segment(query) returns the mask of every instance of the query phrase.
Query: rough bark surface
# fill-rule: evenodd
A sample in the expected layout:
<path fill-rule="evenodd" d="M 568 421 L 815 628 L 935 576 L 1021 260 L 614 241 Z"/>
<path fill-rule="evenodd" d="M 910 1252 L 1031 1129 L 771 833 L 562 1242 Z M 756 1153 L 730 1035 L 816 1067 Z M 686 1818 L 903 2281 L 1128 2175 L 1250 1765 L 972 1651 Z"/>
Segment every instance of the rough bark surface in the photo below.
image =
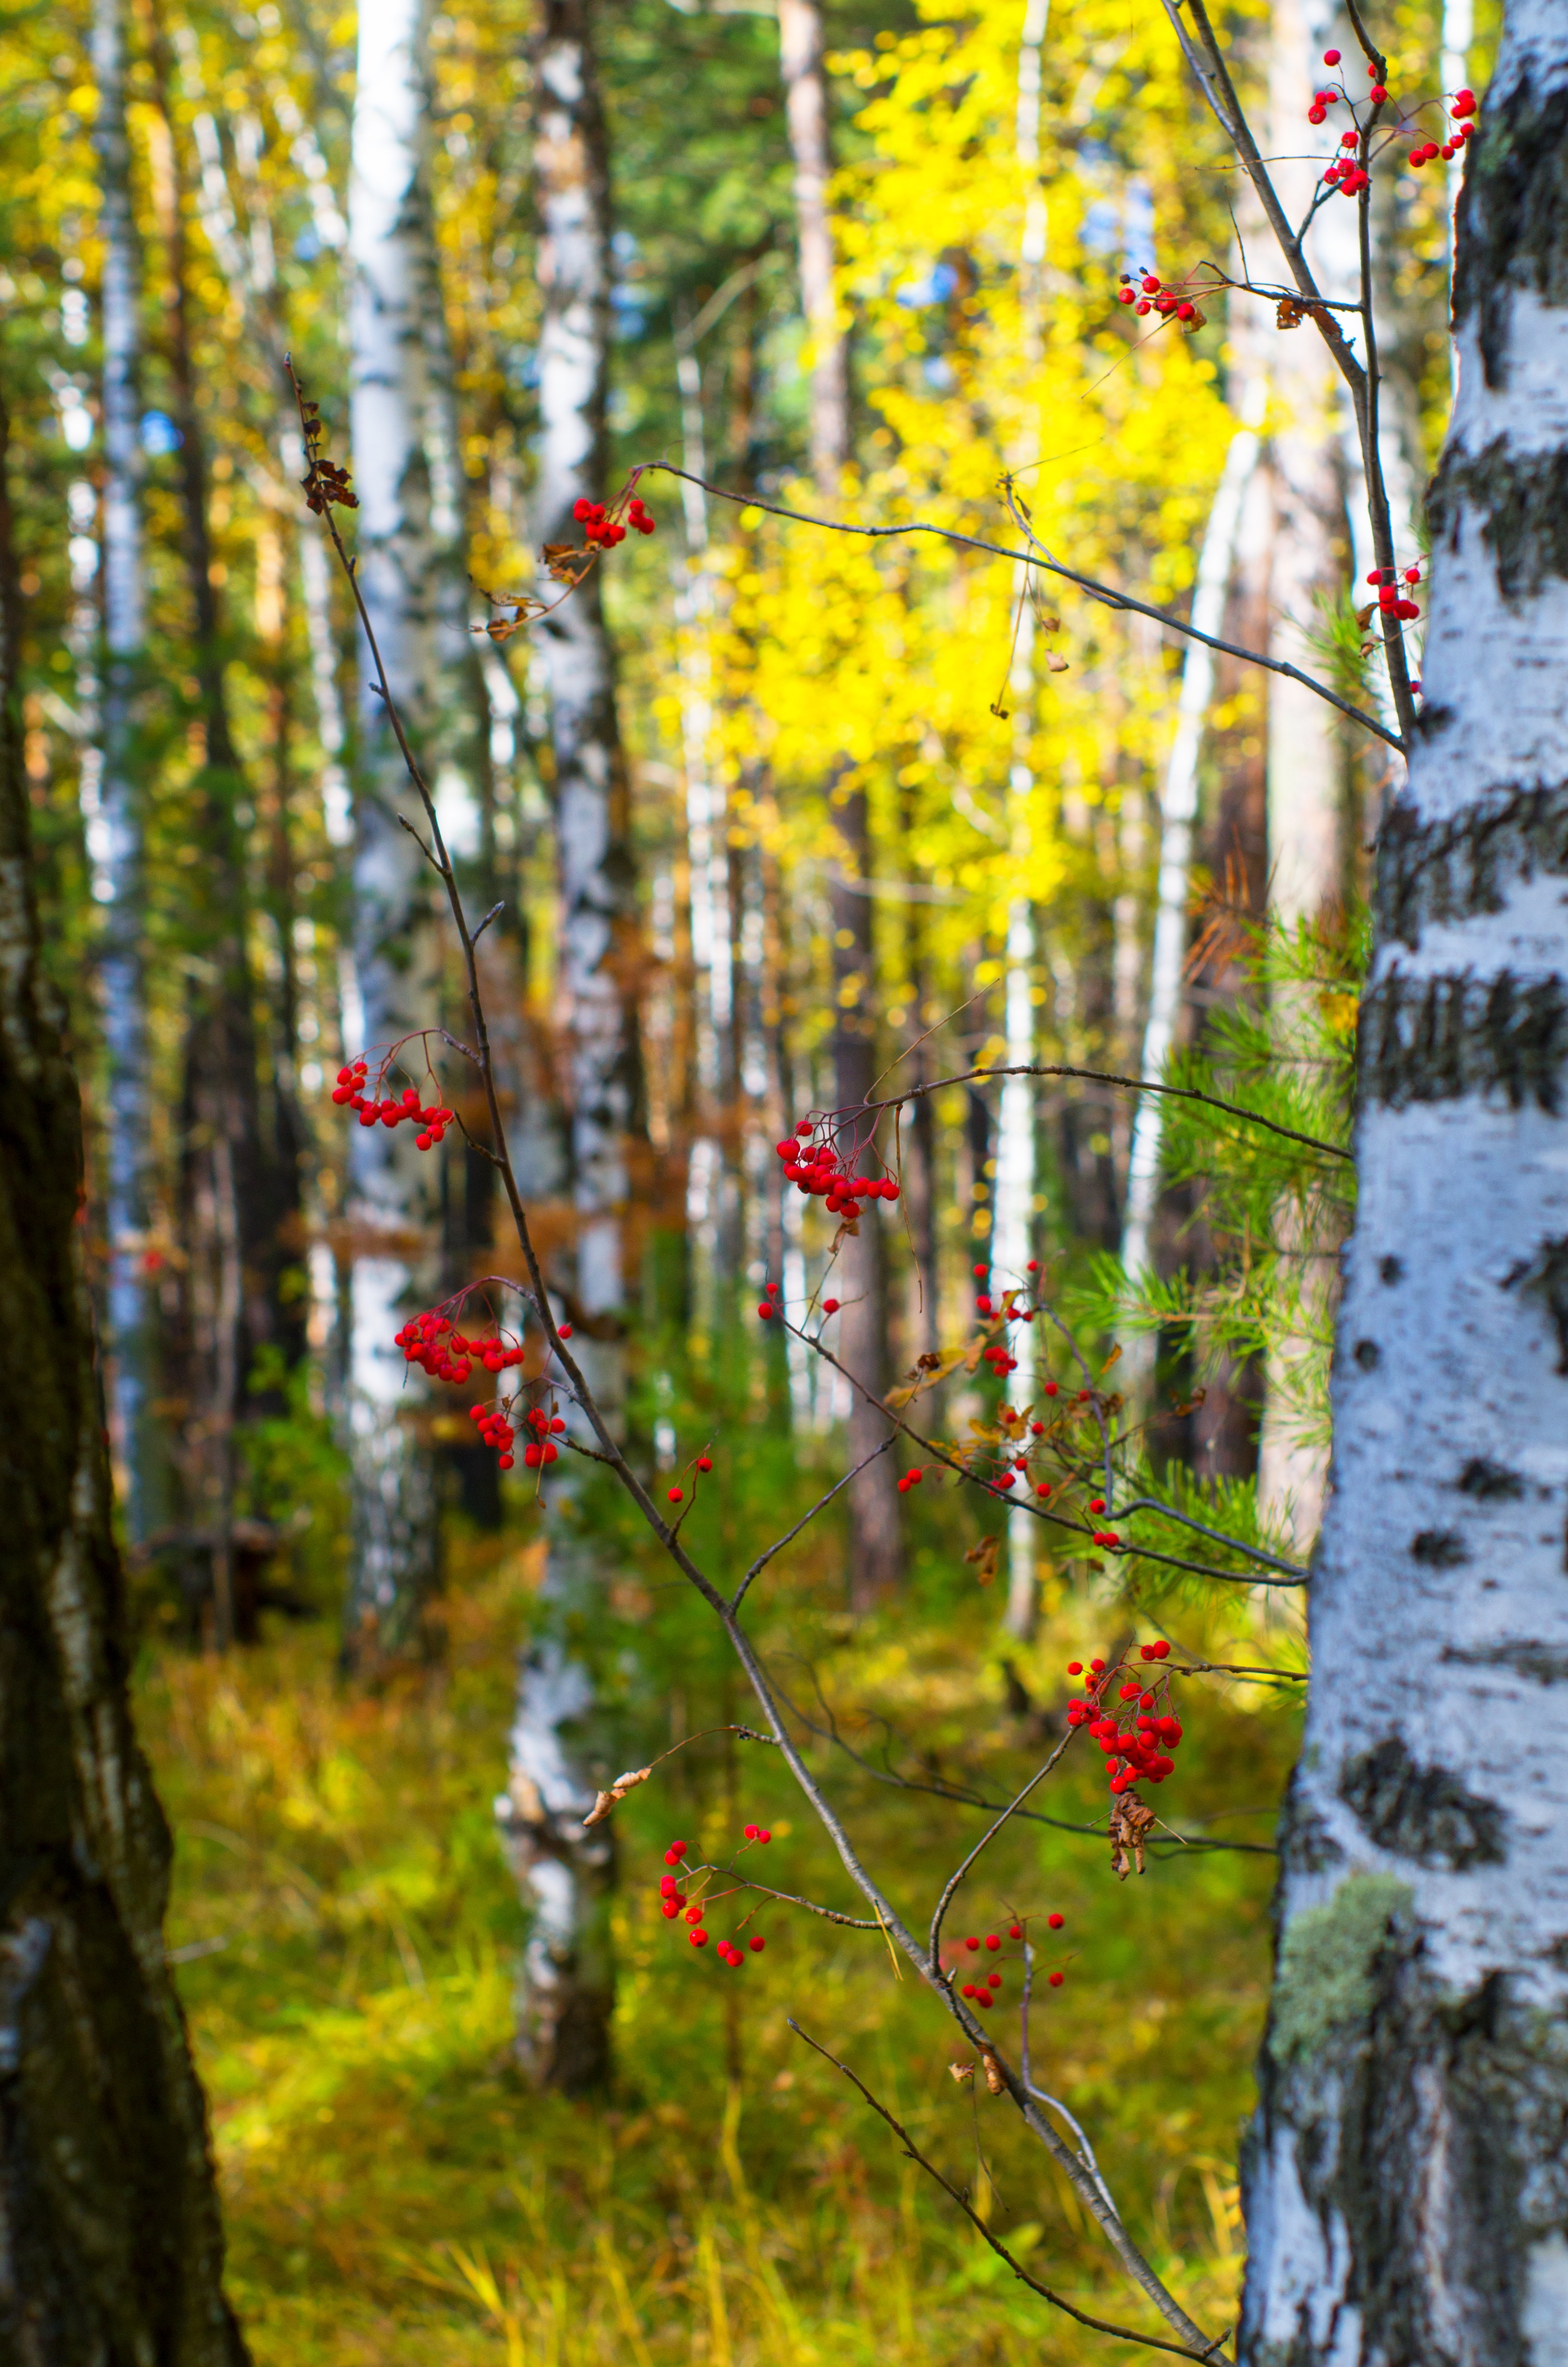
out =
<path fill-rule="evenodd" d="M 46 1356 L 7 1360 L 0 1376 L 0 1467 L 8 1537 L 0 1570 L 0 2358 L 28 2367 L 240 2367 L 246 2350 L 222 2296 L 220 2229 L 202 2103 L 163 1947 L 170 1841 L 130 1718 L 122 1575 L 113 1538 L 103 1404 L 78 1247 L 82 1149 L 78 1093 L 41 973 L 13 672 L 15 600 L 0 410 L 0 570 L 6 591 L 0 775 L 0 1318 L 11 1338 L 48 1342 Z"/>
<path fill-rule="evenodd" d="M 1568 769 L 1568 560 L 1553 509 L 1568 447 L 1568 11 L 1541 0 L 1512 6 L 1462 199 L 1458 283 L 1459 397 L 1438 481 L 1425 721 L 1381 852 L 1380 935 L 1362 1031 L 1359 1217 L 1347 1260 L 1335 1387 L 1336 1475 L 1312 1592 L 1314 1664 L 1306 1740 L 1282 1831 L 1279 1968 L 1245 2184 L 1251 2246 L 1240 2350 L 1250 2367 L 1490 2367 L 1568 2359 L 1568 2049 L 1562 2035 L 1568 1994 L 1568 1593 L 1564 1590 L 1568 1444 L 1568 862 L 1559 810 Z"/>

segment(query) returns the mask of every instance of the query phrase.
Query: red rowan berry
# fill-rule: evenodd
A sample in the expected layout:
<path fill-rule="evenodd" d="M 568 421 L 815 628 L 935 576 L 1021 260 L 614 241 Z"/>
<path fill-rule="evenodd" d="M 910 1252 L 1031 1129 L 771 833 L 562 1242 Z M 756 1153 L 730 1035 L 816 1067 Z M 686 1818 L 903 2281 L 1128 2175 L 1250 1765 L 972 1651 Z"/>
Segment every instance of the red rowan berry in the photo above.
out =
<path fill-rule="evenodd" d="M 1324 54 L 1324 62 L 1331 67 L 1338 64 L 1341 61 L 1341 52 L 1337 49 L 1328 49 Z"/>
<path fill-rule="evenodd" d="M 683 1501 L 683 1491 L 679 1486 L 673 1486 L 668 1491 L 668 1501 L 672 1503 L 677 1504 Z"/>
<path fill-rule="evenodd" d="M 670 1845 L 666 1852 L 665 1861 L 669 1865 L 678 1864 L 686 1852 L 687 1845 L 683 1840 L 677 1840 Z"/>
<path fill-rule="evenodd" d="M 771 1319 L 774 1311 L 772 1302 L 764 1302 L 759 1303 L 756 1312 L 761 1319 Z"/>
<path fill-rule="evenodd" d="M 1105 1501 L 1101 1498 L 1096 1497 L 1089 1501 L 1089 1508 L 1091 1512 L 1101 1512 L 1106 1509 Z"/>
<path fill-rule="evenodd" d="M 985 1945 L 987 1950 L 993 1952 L 1000 1948 L 1001 1942 L 999 1936 L 995 1933 L 986 1935 Z"/>
<path fill-rule="evenodd" d="M 1022 1927 L 1017 1922 L 1009 1925 L 1009 1937 L 1016 1941 L 1022 1938 Z"/>
<path fill-rule="evenodd" d="M 1048 1976 L 1049 1985 L 1055 1988 L 1058 1988 L 1064 1984 L 1065 1975 L 1060 1971 L 1054 1971 Z"/>
<path fill-rule="evenodd" d="M 763 1844 L 771 1842 L 771 1829 L 760 1829 L 758 1836 L 759 1841 Z"/>
<path fill-rule="evenodd" d="M 978 1950 L 981 1944 L 979 1938 L 971 1936 L 964 1939 L 964 1945 L 967 1951 L 974 1952 Z"/>
<path fill-rule="evenodd" d="M 1051 1913 L 1047 1919 L 1049 1928 L 1053 1930 L 1059 1930 L 1064 1926 L 1065 1918 L 1060 1912 Z"/>
<path fill-rule="evenodd" d="M 500 1455 L 498 1459 L 498 1467 L 502 1470 L 508 1470 L 514 1467 L 515 1458 L 509 1452 Z"/>
<path fill-rule="evenodd" d="M 1069 1675 L 1077 1676 L 1083 1674 L 1083 1664 L 1077 1661 L 1067 1664 L 1066 1671 Z"/>
<path fill-rule="evenodd" d="M 749 1841 L 755 1840 L 758 1835 L 759 1828 L 752 1823 L 744 1827 L 744 1838 Z"/>
<path fill-rule="evenodd" d="M 560 1324 L 557 1327 L 558 1338 L 563 1341 L 569 1341 L 572 1336 L 572 1326 L 569 1322 Z"/>
<path fill-rule="evenodd" d="M 706 1945 L 709 1936 L 705 1930 L 698 1928 L 689 1931 L 690 1943 L 694 1947 L 699 1948 Z"/>
<path fill-rule="evenodd" d="M 771 1298 L 775 1297 L 779 1295 L 780 1285 L 777 1282 L 770 1282 L 765 1286 L 765 1295 Z"/>
<path fill-rule="evenodd" d="M 1058 1384 L 1054 1381 L 1047 1381 L 1043 1386 L 1043 1394 L 1048 1398 L 1055 1398 L 1059 1392 Z"/>
<path fill-rule="evenodd" d="M 752 1953 L 761 1953 L 765 1946 L 765 1940 L 762 1935 L 753 1933 L 749 1942 L 749 1947 Z"/>
<path fill-rule="evenodd" d="M 1106 1664 L 1102 1659 L 1092 1659 L 1089 1664 L 1091 1673 L 1098 1674 L 1104 1670 Z"/>
<path fill-rule="evenodd" d="M 680 1912 L 679 1904 L 675 1898 L 671 1897 L 663 1900 L 660 1912 L 666 1920 L 674 1920 Z"/>
<path fill-rule="evenodd" d="M 714 1466 L 710 1457 L 704 1455 L 696 1458 L 695 1468 L 699 1473 L 710 1473 Z"/>
<path fill-rule="evenodd" d="M 1043 1481 L 1036 1484 L 1036 1495 L 1043 1499 L 1047 1498 L 1053 1493 L 1052 1483 Z"/>
<path fill-rule="evenodd" d="M 698 1901 L 685 1908 L 684 1919 L 689 1925 L 696 1925 L 702 1922 L 705 1911 L 703 1903 Z"/>
<path fill-rule="evenodd" d="M 1380 83 L 1374 83 L 1369 93 L 1371 102 L 1375 106 L 1380 106 L 1387 101 L 1388 94 L 1386 87 Z"/>
<path fill-rule="evenodd" d="M 970 1999 L 976 1999 L 979 1993 L 974 1984 L 965 1984 L 961 1987 L 960 1994 L 964 1998 Z"/>
<path fill-rule="evenodd" d="M 1002 1974 L 998 1971 L 993 1971 L 987 1977 L 987 1985 L 993 1991 L 999 1990 L 1002 1985 Z"/>
<path fill-rule="evenodd" d="M 828 1297 L 823 1300 L 823 1311 L 825 1315 L 831 1315 L 839 1311 L 840 1303 L 837 1298 Z"/>

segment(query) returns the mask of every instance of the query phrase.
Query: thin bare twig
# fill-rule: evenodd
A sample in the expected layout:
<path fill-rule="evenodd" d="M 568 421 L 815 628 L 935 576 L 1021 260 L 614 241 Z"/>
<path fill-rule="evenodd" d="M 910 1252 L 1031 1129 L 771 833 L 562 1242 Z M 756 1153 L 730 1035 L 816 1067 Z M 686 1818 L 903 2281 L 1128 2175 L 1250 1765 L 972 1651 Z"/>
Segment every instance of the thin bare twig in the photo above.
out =
<path fill-rule="evenodd" d="M 808 2045 L 840 2072 L 899 2138 L 907 2155 L 939 2184 L 1019 2279 L 1055 2307 L 1086 2327 L 1158 2350 L 1207 2362 L 1214 2361 L 1227 2337 L 1220 2337 L 1201 2348 L 1193 2348 L 1105 2321 L 1081 2310 L 1029 2273 L 975 2210 L 967 2198 L 921 2152 L 908 2131 L 850 2067 L 812 2037 L 791 2017 L 787 2025 Z"/>
<path fill-rule="evenodd" d="M 773 1557 L 796 1537 L 836 1496 L 875 1460 L 894 1444 L 897 1433 L 892 1432 L 870 1454 L 829 1488 L 789 1530 L 761 1554 L 747 1570 L 731 1599 L 729 1607 L 732 1614 L 738 1611 L 752 1581 Z"/>

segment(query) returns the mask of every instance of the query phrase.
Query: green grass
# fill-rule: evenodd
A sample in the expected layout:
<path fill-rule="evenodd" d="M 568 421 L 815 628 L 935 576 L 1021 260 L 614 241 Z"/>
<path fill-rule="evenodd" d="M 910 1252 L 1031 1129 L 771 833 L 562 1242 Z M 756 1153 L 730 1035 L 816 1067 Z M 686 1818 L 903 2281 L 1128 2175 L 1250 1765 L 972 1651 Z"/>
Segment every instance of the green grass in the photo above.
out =
<path fill-rule="evenodd" d="M 1011 2278 L 846 2084 L 788 2031 L 789 2015 L 852 2065 L 1040 2274 L 1090 2308 L 1146 2325 L 1069 2190 L 1007 2105 L 953 2082 L 956 2033 L 880 1940 L 769 1908 L 767 1953 L 731 1975 L 657 1914 L 660 1849 L 675 1829 L 717 1851 L 744 1820 L 772 1825 L 771 1877 L 837 1905 L 855 1902 L 773 1753 L 689 1749 L 620 1809 L 618 2081 L 602 2104 L 532 2096 L 510 2060 L 510 1988 L 522 1917 L 494 1840 L 490 1804 L 502 1779 L 513 1655 L 530 1621 L 538 1552 L 515 1537 L 457 1551 L 441 1659 L 368 1691 L 343 1683 L 324 1622 L 221 1663 L 163 1650 L 145 1668 L 139 1711 L 178 1840 L 169 1946 L 224 1941 L 180 1969 L 227 2199 L 231 2289 L 262 2367 L 418 2367 L 768 2362 L 768 2367 L 940 2367 L 1017 2357 L 1071 2361 L 1133 2355 L 1060 2319 Z M 1067 1982 L 1035 2011 L 1036 2075 L 1084 2121 L 1134 2234 L 1204 2326 L 1226 2325 L 1240 2274 L 1234 2162 L 1267 1989 L 1269 1856 L 1180 1853 L 1119 1885 L 1102 1841 L 1033 1826 L 998 1837 L 950 1929 L 988 1929 L 1010 1911 L 1063 1911 Z M 852 1634 L 842 1616 L 838 1538 L 826 1532 L 773 1597 L 761 1630 L 797 1700 L 812 1682 L 784 1649 L 805 1654 L 853 1741 L 875 1754 L 888 1718 L 906 1762 L 981 1770 L 999 1788 L 1027 1770 L 1033 1738 L 1005 1709 L 992 1596 L 973 1589 L 939 1507 L 907 1605 Z M 1159 1803 L 1177 1821 L 1266 1840 L 1295 1738 L 1292 1718 L 1262 1697 L 1187 1687 L 1183 1764 Z M 981 1829 L 973 1811 L 881 1785 L 822 1749 L 820 1767 L 896 1900 L 923 1923 L 938 1880 Z M 652 1674 L 636 1714 L 705 1723 L 723 1681 L 687 1606 L 662 1593 L 642 1637 Z M 1060 1699 L 1062 1662 L 1126 1625 L 1066 1599 L 1017 1667 L 1038 1702 Z M 1043 1805 L 1087 1821 L 1102 1798 L 1076 1750 Z M 1258 1619 L 1233 1602 L 1208 1626 L 1185 1614 L 1176 1632 L 1192 1645 L 1258 1637 Z"/>

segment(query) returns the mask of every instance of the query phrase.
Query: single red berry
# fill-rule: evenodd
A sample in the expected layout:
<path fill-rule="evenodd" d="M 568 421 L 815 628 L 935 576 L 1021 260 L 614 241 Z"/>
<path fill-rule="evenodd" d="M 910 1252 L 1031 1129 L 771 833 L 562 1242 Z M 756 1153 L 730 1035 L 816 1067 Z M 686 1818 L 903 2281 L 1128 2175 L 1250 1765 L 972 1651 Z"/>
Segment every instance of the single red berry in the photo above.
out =
<path fill-rule="evenodd" d="M 1341 53 L 1337 49 L 1328 49 L 1324 54 L 1324 62 L 1330 67 L 1337 65 L 1340 62 Z"/>
<path fill-rule="evenodd" d="M 1076 1661 L 1067 1665 L 1067 1674 L 1075 1676 L 1083 1674 L 1082 1662 Z"/>
<path fill-rule="evenodd" d="M 992 1933 L 987 1935 L 985 1944 L 987 1949 L 993 1952 L 1000 1948 L 1001 1941 L 998 1934 Z"/>
<path fill-rule="evenodd" d="M 765 1941 L 762 1935 L 754 1934 L 750 1938 L 749 1944 L 751 1953 L 761 1953 L 765 1946 Z"/>
<path fill-rule="evenodd" d="M 509 1453 L 501 1455 L 498 1460 L 498 1467 L 502 1470 L 508 1470 L 513 1468 L 515 1458 Z"/>
<path fill-rule="evenodd" d="M 688 1936 L 692 1946 L 699 1948 L 705 1946 L 707 1942 L 709 1936 L 705 1930 L 698 1928 L 690 1931 Z"/>
<path fill-rule="evenodd" d="M 1050 1915 L 1047 1919 L 1049 1928 L 1053 1930 L 1060 1930 L 1063 1926 L 1065 1919 L 1061 1913 L 1057 1912 Z"/>
<path fill-rule="evenodd" d="M 1065 1975 L 1058 1970 L 1050 1974 L 1048 1977 L 1049 1985 L 1055 1988 L 1063 1985 Z"/>
<path fill-rule="evenodd" d="M 711 1457 L 704 1455 L 696 1458 L 695 1467 L 699 1473 L 710 1473 L 713 1467 Z"/>
<path fill-rule="evenodd" d="M 1102 1512 L 1106 1509 L 1105 1501 L 1101 1498 L 1097 1497 L 1090 1500 L 1089 1507 L 1091 1512 Z"/>
<path fill-rule="evenodd" d="M 668 1491 L 668 1501 L 672 1503 L 680 1503 L 683 1499 L 683 1491 L 679 1486 L 673 1486 Z"/>
<path fill-rule="evenodd" d="M 1380 83 L 1374 83 L 1369 94 L 1371 101 L 1375 107 L 1386 102 L 1388 96 L 1387 88 Z"/>
<path fill-rule="evenodd" d="M 970 1952 L 977 1952 L 981 1944 L 979 1938 L 971 1936 L 964 1939 L 964 1947 Z"/>
<path fill-rule="evenodd" d="M 828 1297 L 823 1300 L 823 1312 L 827 1315 L 831 1315 L 839 1311 L 840 1303 L 836 1297 Z"/>
<path fill-rule="evenodd" d="M 765 1845 L 771 1841 L 771 1830 L 767 1829 L 760 1829 L 758 1835 L 758 1840 Z"/>
<path fill-rule="evenodd" d="M 774 1311 L 771 1302 L 764 1301 L 758 1304 L 757 1312 L 760 1319 L 764 1320 L 771 1319 Z"/>
<path fill-rule="evenodd" d="M 562 1323 L 558 1326 L 558 1335 L 561 1341 L 569 1341 L 572 1335 L 572 1326 L 569 1323 Z"/>

